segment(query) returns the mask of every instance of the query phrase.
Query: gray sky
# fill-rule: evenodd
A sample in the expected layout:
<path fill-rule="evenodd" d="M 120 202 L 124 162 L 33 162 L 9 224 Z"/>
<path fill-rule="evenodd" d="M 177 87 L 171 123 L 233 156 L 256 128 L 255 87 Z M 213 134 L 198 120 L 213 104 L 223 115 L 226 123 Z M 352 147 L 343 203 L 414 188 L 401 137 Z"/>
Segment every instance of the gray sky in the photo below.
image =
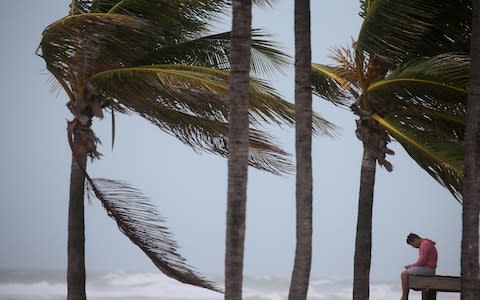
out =
<path fill-rule="evenodd" d="M 0 1 L 1 48 L 0 69 L 0 136 L 2 141 L 0 151 L 0 267 L 45 268 L 61 269 L 66 267 L 67 210 L 70 157 L 66 134 L 66 119 L 72 119 L 65 106 L 66 96 L 62 91 L 51 93 L 49 79 L 43 60 L 34 54 L 44 27 L 68 13 L 68 0 L 49 0 L 48 5 L 38 0 Z M 190 149 L 135 115 L 117 118 L 115 149 L 111 151 L 111 123 L 109 118 L 94 121 L 94 129 L 104 144 L 99 149 L 105 157 L 89 166 L 92 176 L 124 180 L 136 186 L 154 201 L 180 245 L 182 255 L 200 272 L 208 274 L 223 274 L 226 197 L 226 160 L 209 154 L 198 155 Z M 416 165 L 395 142 L 391 146 L 397 154 L 389 159 L 395 166 L 392 174 L 378 167 L 376 182 L 373 225 L 372 278 L 376 280 L 397 278 L 402 266 L 415 260 L 418 251 L 405 244 L 405 237 L 410 231 L 437 241 L 440 274 L 459 275 L 460 266 L 461 207 L 448 192 Z M 354 133 L 354 118 L 351 112 L 343 111 L 314 98 L 316 111 L 342 128 L 340 136 L 334 140 L 322 137 L 314 139 L 313 150 L 314 174 L 314 246 L 312 272 L 314 277 L 352 278 L 359 177 L 362 148 Z M 249 168 L 245 273 L 251 275 L 267 275 L 290 276 L 295 246 L 295 176 L 278 177 Z M 142 252 L 122 235 L 96 199 L 86 206 L 86 246 L 87 270 L 112 271 L 116 270 L 155 271 L 154 266 Z M 334 1 L 312 1 L 312 42 L 314 62 L 327 63 L 331 46 L 349 46 L 358 33 L 361 23 L 358 0 L 338 0 Z M 266 28 L 293 54 L 293 1 L 280 1 L 273 10 L 254 11 L 254 26 Z M 293 100 L 293 70 L 289 69 L 287 76 L 278 76 L 273 80 L 283 97 Z M 293 154 L 294 130 L 287 128 L 274 131 L 281 144 Z"/>

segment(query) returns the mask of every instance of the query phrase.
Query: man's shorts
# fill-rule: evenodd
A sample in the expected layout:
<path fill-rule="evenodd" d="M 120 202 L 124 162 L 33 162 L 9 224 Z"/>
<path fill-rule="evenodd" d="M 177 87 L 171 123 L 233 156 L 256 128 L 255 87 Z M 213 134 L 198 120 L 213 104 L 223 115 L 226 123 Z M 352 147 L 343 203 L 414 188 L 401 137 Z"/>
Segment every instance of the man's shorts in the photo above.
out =
<path fill-rule="evenodd" d="M 408 269 L 407 268 L 407 272 L 412 275 L 417 275 L 430 276 L 435 275 L 435 269 L 428 267 L 412 267 Z"/>

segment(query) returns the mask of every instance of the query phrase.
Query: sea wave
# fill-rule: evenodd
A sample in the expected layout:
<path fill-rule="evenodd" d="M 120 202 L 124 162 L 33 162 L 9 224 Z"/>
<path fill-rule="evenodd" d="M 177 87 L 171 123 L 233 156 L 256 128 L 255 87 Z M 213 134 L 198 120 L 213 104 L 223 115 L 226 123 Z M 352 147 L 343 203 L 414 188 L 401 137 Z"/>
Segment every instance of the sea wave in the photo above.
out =
<path fill-rule="evenodd" d="M 134 299 L 143 300 L 216 300 L 223 299 L 223 295 L 212 291 L 183 284 L 158 273 L 146 273 L 112 272 L 113 273 L 88 275 L 86 288 L 89 300 L 130 300 Z M 36 271 L 30 273 L 23 271 L 22 276 L 18 276 L 18 273 L 2 271 L 0 278 L 0 300 L 57 300 L 66 298 L 66 284 L 62 276 L 58 274 L 54 276 L 50 273 L 44 273 Z M 283 300 L 287 299 L 289 284 L 289 278 L 263 276 L 245 277 L 243 295 L 245 300 Z M 346 300 L 352 298 L 352 284 L 350 280 L 312 279 L 309 288 L 308 299 L 315 300 Z M 384 300 L 399 299 L 401 294 L 398 282 L 379 282 L 372 283 L 370 292 L 372 300 Z M 459 299 L 458 294 L 439 294 L 437 300 L 448 300 Z M 417 292 L 412 292 L 410 300 L 421 300 L 421 295 Z M 221 278 L 216 276 L 216 281 L 220 282 Z"/>

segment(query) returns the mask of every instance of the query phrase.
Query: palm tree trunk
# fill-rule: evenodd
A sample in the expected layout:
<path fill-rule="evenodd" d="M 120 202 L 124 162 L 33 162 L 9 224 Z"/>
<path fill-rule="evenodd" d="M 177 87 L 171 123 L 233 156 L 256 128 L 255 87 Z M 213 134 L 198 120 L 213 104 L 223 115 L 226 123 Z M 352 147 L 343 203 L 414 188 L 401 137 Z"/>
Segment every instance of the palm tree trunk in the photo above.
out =
<path fill-rule="evenodd" d="M 68 293 L 67 300 L 86 300 L 85 283 L 85 247 L 84 204 L 85 177 L 84 172 L 86 165 L 88 154 L 87 148 L 84 143 L 84 139 L 78 130 L 73 129 L 75 134 L 73 143 L 75 154 L 72 155 L 70 185 L 68 228 L 68 256 L 67 279 Z M 79 167 L 78 163 L 82 164 Z"/>
<path fill-rule="evenodd" d="M 251 0 L 236 0 L 232 2 L 233 13 L 231 43 L 232 41 L 231 64 L 229 90 L 230 126 L 228 138 L 228 188 L 225 269 L 225 299 L 232 300 L 242 300 L 242 295 L 245 228 L 247 193 L 249 132 L 248 105 L 248 99 L 250 63 L 251 33 Z"/>
<path fill-rule="evenodd" d="M 473 0 L 472 33 L 470 49 L 471 60 L 471 64 L 467 110 L 465 142 L 464 167 L 464 183 L 462 225 L 461 264 L 461 300 L 467 300 L 479 299 L 480 291 L 479 248 L 479 225 L 480 203 L 480 32 L 479 28 L 480 24 L 480 0 Z"/>
<path fill-rule="evenodd" d="M 369 279 L 371 260 L 372 232 L 372 214 L 376 166 L 376 158 L 368 147 L 364 144 L 364 150 L 361 168 L 357 226 L 354 260 L 353 300 L 365 300 L 369 299 Z"/>
<path fill-rule="evenodd" d="M 296 0 L 294 13 L 295 23 L 295 96 L 296 129 L 295 131 L 296 141 L 296 163 L 297 167 L 296 178 L 296 248 L 294 264 L 290 286 L 289 299 L 299 300 L 307 298 L 311 266 L 312 254 L 312 163 L 311 155 L 312 129 L 311 54 L 310 25 L 310 0 Z"/>

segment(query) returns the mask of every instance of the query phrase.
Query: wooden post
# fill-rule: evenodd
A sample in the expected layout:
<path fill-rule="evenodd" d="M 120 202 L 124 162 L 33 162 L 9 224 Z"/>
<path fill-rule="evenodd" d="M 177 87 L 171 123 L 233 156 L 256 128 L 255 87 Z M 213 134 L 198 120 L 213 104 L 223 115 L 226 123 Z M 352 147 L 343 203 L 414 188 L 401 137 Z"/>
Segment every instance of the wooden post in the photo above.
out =
<path fill-rule="evenodd" d="M 422 300 L 436 300 L 436 290 L 422 290 Z"/>

